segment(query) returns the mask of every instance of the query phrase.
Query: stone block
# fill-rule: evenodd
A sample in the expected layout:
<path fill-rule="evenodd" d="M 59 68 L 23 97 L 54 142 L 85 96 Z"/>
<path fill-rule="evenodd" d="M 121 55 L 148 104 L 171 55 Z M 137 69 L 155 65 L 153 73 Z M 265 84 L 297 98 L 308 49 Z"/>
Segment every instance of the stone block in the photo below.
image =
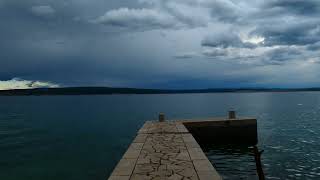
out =
<path fill-rule="evenodd" d="M 214 167 L 212 165 L 209 161 L 210 160 L 193 160 L 193 163 L 195 168 L 197 172 L 204 171 L 215 171 Z"/>
<path fill-rule="evenodd" d="M 222 177 L 215 171 L 199 171 L 197 172 L 200 180 L 222 180 Z"/>
<path fill-rule="evenodd" d="M 203 152 L 201 148 L 188 148 L 188 151 L 190 155 L 191 160 L 206 160 L 207 158 Z"/>
<path fill-rule="evenodd" d="M 148 134 L 138 134 L 134 140 L 133 142 L 136 143 L 144 143 L 146 140 L 148 136 Z"/>
<path fill-rule="evenodd" d="M 130 176 L 132 173 L 135 166 L 136 160 L 134 159 L 121 159 L 114 170 L 111 176 Z"/>
<path fill-rule="evenodd" d="M 129 180 L 130 178 L 130 176 L 111 176 L 107 179 L 110 180 Z"/>

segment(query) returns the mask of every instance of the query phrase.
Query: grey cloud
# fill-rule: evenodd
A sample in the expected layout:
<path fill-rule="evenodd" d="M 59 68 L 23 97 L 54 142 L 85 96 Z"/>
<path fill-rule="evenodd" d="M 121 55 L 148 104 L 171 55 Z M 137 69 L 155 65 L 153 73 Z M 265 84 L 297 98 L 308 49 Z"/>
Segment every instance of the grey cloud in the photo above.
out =
<path fill-rule="evenodd" d="M 165 28 L 166 29 L 189 28 L 206 27 L 211 22 L 217 21 L 229 23 L 233 23 L 247 16 L 252 10 L 247 4 L 241 2 L 237 3 L 229 0 L 217 0 L 213 1 L 209 0 L 196 0 L 192 1 L 188 0 L 153 0 L 149 1 L 141 0 L 139 2 L 144 8 L 134 8 L 132 9 L 124 7 L 107 11 L 104 15 L 100 16 L 93 20 L 93 22 L 99 23 L 111 26 L 117 26 L 140 30 L 142 26 L 148 30 Z"/>
<path fill-rule="evenodd" d="M 243 11 L 245 7 L 241 7 L 233 2 L 234 1 L 226 0 L 217 0 L 213 1 L 209 0 L 204 0 L 206 1 L 201 1 L 205 7 L 210 7 L 211 16 L 216 19 L 220 21 L 232 22 L 236 21 L 242 16 L 245 14 L 245 11 Z"/>
<path fill-rule="evenodd" d="M 218 33 L 208 36 L 207 36 L 202 40 L 201 44 L 202 46 L 211 47 L 217 47 L 226 48 L 230 47 L 249 48 L 255 48 L 257 45 L 247 42 L 243 42 L 239 36 L 235 33 L 227 31 L 226 32 Z"/>
<path fill-rule="evenodd" d="M 239 18 L 246 14 L 247 7 L 241 6 L 245 3 L 240 3 L 236 4 L 234 1 L 228 0 L 179 0 L 140 0 L 140 2 L 148 4 L 169 12 L 170 13 L 182 21 L 188 24 L 196 26 L 206 26 L 207 23 L 214 19 L 220 21 L 231 22 L 235 21 Z"/>
<path fill-rule="evenodd" d="M 224 61 L 234 61 L 240 64 L 248 64 L 256 66 L 275 65 L 284 65 L 289 62 L 293 61 L 297 61 L 306 60 L 312 58 L 314 58 L 314 54 L 310 54 L 307 49 L 303 46 L 279 46 L 277 47 L 270 47 L 266 49 L 265 47 L 260 47 L 256 49 L 231 48 L 210 48 L 206 49 L 201 53 L 205 56 L 209 58 L 213 58 L 217 60 Z"/>
<path fill-rule="evenodd" d="M 146 4 L 149 6 L 142 8 L 132 8 L 132 9 L 124 7 L 117 9 L 113 9 L 108 11 L 103 15 L 96 18 L 91 22 L 99 23 L 112 26 L 125 27 L 133 29 L 144 29 L 148 30 L 157 29 L 174 29 L 187 28 L 202 27 L 207 25 L 210 20 L 210 16 L 202 6 L 193 6 L 187 1 L 181 1 L 177 0 L 173 1 L 160 1 L 156 0 L 154 1 L 138 1 L 142 4 Z"/>
<path fill-rule="evenodd" d="M 123 27 L 138 29 L 153 28 L 176 28 L 182 25 L 174 18 L 174 17 L 169 14 L 163 13 L 163 12 L 152 9 L 135 9 L 122 8 L 114 10 L 113 10 L 106 12 L 103 16 L 97 17 L 93 22 L 107 25 Z"/>
<path fill-rule="evenodd" d="M 228 55 L 228 51 L 226 49 L 218 48 L 209 48 L 211 49 L 206 49 L 202 51 L 202 54 L 207 57 L 221 57 L 226 56 Z"/>
<path fill-rule="evenodd" d="M 181 53 L 174 56 L 174 58 L 179 59 L 188 59 L 196 57 L 198 55 L 196 53 L 192 53 L 188 52 L 189 53 Z"/>
<path fill-rule="evenodd" d="M 56 13 L 55 8 L 54 10 L 51 6 L 47 5 L 43 5 L 41 6 L 35 6 L 31 7 L 31 12 L 36 16 L 42 17 L 45 18 L 50 18 L 54 17 L 55 13 Z"/>
<path fill-rule="evenodd" d="M 315 51 L 320 50 L 320 41 L 318 42 L 317 42 L 313 44 L 308 45 L 307 48 L 308 50 Z"/>
<path fill-rule="evenodd" d="M 181 1 L 178 0 L 174 1 L 161 1 L 161 5 L 159 5 L 161 10 L 167 12 L 173 16 L 180 22 L 190 28 L 201 27 L 205 27 L 210 22 L 211 18 L 209 13 L 206 8 L 196 1 L 192 3 L 193 2 L 187 1 Z"/>
<path fill-rule="evenodd" d="M 320 2 L 317 0 L 271 0 L 266 2 L 264 7 L 266 8 L 277 9 L 283 12 L 284 13 L 291 13 L 305 15 L 315 14 L 319 14 L 320 6 Z"/>
<path fill-rule="evenodd" d="M 291 61 L 301 57 L 300 55 L 302 54 L 301 49 L 300 49 L 296 47 L 284 46 L 286 47 L 281 47 L 273 49 L 265 53 L 261 58 L 263 63 L 266 64 L 277 65 L 281 65 L 287 61 Z"/>
<path fill-rule="evenodd" d="M 273 0 L 269 1 L 266 1 L 262 3 L 257 7 L 261 10 L 252 14 L 252 16 L 245 19 L 247 23 L 256 25 L 256 28 L 249 34 L 261 36 L 265 38 L 264 44 L 265 46 L 286 45 L 290 46 L 291 45 L 310 45 L 316 43 L 320 41 L 320 30 L 319 26 L 320 22 L 319 20 L 320 12 L 320 1 L 314 0 Z"/>
<path fill-rule="evenodd" d="M 272 24 L 267 24 L 261 25 L 254 30 L 251 34 L 259 35 L 265 37 L 265 45 L 269 46 L 276 45 L 301 45 L 312 44 L 320 41 L 320 30 L 319 26 L 320 20 L 313 20 L 309 21 L 303 20 L 292 21 L 286 22 L 278 22 L 276 21 Z"/>

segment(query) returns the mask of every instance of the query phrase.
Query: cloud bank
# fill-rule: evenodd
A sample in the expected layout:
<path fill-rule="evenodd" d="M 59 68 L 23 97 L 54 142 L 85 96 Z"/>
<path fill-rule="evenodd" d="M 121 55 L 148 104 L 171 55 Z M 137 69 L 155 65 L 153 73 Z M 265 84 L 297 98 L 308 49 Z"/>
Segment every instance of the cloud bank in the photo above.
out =
<path fill-rule="evenodd" d="M 43 88 L 55 88 L 59 87 L 59 85 L 52 83 L 48 82 L 36 81 L 25 80 L 18 78 L 14 78 L 10 80 L 8 80 L 0 81 L 0 90 L 18 89 L 26 89 Z"/>

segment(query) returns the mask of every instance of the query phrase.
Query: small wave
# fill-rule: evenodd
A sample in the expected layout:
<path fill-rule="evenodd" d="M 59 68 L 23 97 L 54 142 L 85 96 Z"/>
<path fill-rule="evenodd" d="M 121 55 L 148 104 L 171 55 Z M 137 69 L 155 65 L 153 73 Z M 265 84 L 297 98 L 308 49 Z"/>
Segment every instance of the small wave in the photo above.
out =
<path fill-rule="evenodd" d="M 281 149 L 284 147 L 282 146 L 270 146 L 271 149 L 278 149 L 276 150 Z"/>
<path fill-rule="evenodd" d="M 276 177 L 268 176 L 265 178 L 270 179 L 279 179 L 280 180 L 282 178 Z"/>
<path fill-rule="evenodd" d="M 291 172 L 302 172 L 300 170 L 294 169 L 285 169 L 286 171 Z"/>

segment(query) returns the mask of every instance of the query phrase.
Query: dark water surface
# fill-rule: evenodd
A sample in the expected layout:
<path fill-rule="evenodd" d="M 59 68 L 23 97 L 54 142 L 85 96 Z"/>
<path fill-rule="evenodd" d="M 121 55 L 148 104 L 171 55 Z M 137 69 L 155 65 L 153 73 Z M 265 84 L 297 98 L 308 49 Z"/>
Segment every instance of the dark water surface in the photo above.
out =
<path fill-rule="evenodd" d="M 94 96 L 56 96 L 0 97 L 0 180 L 19 180 L 23 179 L 42 180 L 51 180 L 60 179 L 73 180 L 106 179 L 132 140 L 136 132 L 146 120 L 155 119 L 160 111 L 165 113 L 168 118 L 189 118 L 193 119 L 220 116 L 225 116 L 228 109 L 233 108 L 241 115 L 258 117 L 259 148 L 265 150 L 262 156 L 262 161 L 267 179 L 320 179 L 320 93 L 314 92 L 301 92 L 297 93 L 237 93 L 203 94 L 151 95 L 116 95 Z M 217 169 L 226 179 L 256 179 L 255 166 L 253 157 L 250 149 L 241 147 L 237 148 L 213 146 L 206 153 Z"/>

